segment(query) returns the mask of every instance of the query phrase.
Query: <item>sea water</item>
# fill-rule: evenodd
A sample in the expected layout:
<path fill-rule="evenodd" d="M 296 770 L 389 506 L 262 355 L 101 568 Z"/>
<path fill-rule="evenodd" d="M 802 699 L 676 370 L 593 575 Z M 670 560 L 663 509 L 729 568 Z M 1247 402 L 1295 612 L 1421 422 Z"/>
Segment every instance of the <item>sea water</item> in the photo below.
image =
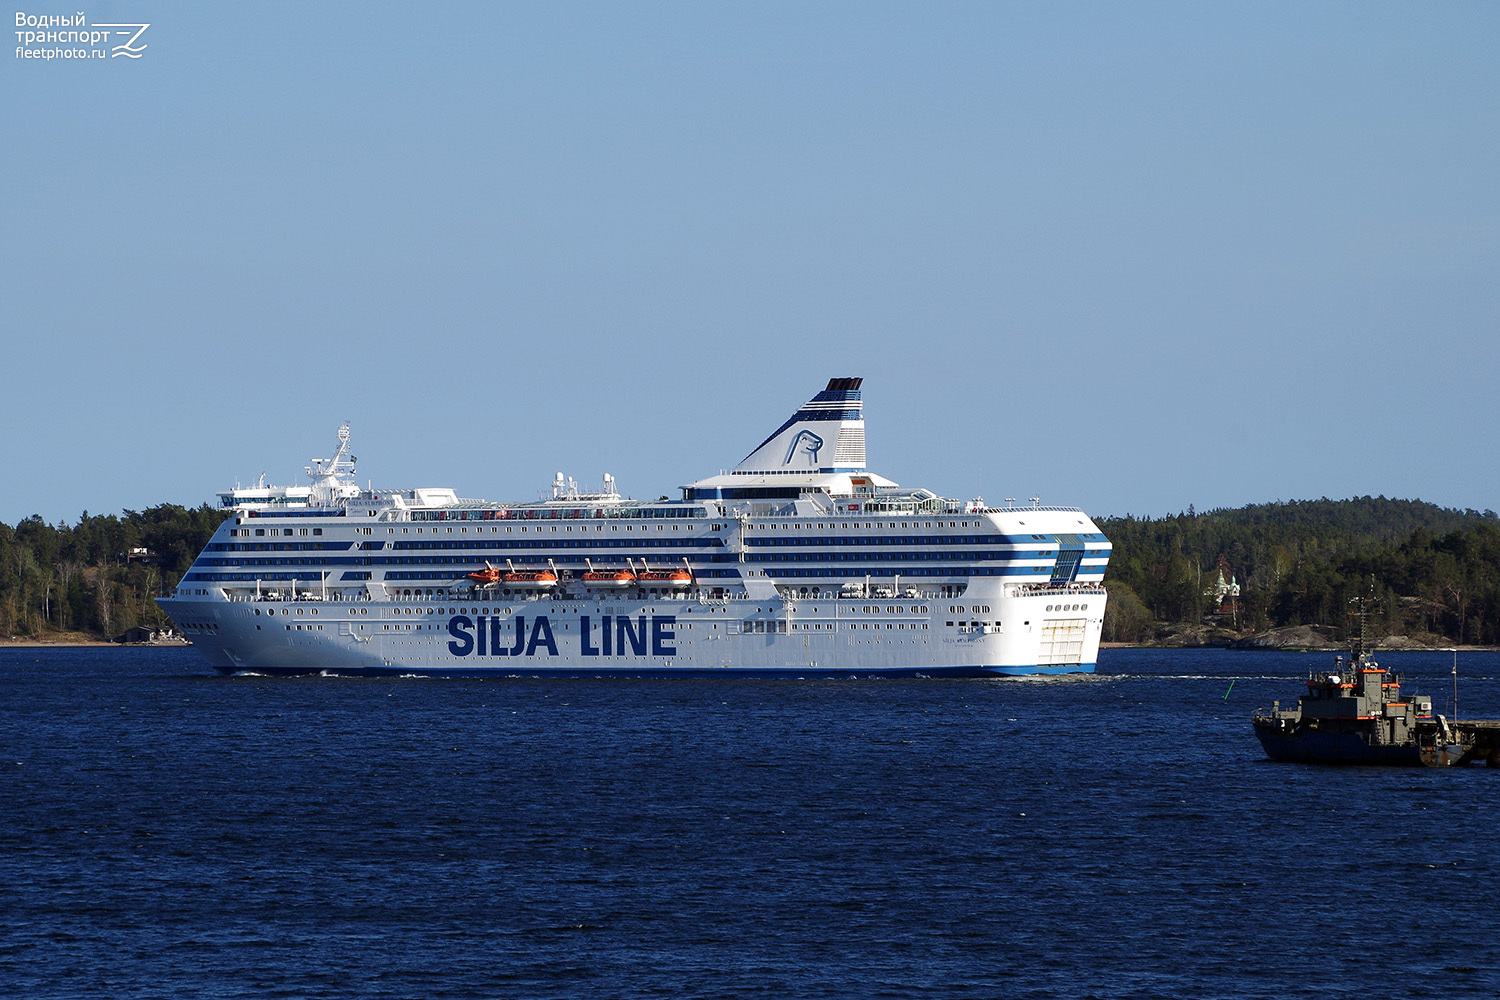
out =
<path fill-rule="evenodd" d="M 1322 654 L 1106 650 L 1099 675 L 1005 680 L 466 680 L 216 677 L 190 649 L 4 649 L 0 655 L 0 995 L 32 998 L 263 997 L 1473 997 L 1500 990 L 1500 863 L 1496 849 L 1500 771 L 1338 768 L 1267 762 L 1248 724 L 1255 707 L 1293 703 Z M 1460 715 L 1500 719 L 1500 653 L 1458 654 Z M 1451 707 L 1453 653 L 1380 655 L 1445 712 Z"/>

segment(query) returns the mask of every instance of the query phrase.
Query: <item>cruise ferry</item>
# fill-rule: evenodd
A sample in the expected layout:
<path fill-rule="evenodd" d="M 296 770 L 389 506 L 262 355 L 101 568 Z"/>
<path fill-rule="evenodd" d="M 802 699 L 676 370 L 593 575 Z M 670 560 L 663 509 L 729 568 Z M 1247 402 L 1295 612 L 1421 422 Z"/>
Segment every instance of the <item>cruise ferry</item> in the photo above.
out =
<path fill-rule="evenodd" d="M 334 456 L 309 465 L 310 487 L 238 489 L 219 494 L 228 516 L 163 607 L 218 671 L 273 674 L 599 676 L 991 676 L 1093 672 L 1107 597 L 1102 582 L 1112 547 L 1090 518 L 1078 508 L 947 499 L 925 489 L 907 489 L 867 469 L 860 378 L 834 378 L 732 470 L 685 485 L 678 500 L 624 499 L 609 474 L 599 489 L 586 490 L 560 473 L 540 500 L 510 503 L 465 499 L 449 488 L 386 490 L 355 485 L 346 424 Z"/>

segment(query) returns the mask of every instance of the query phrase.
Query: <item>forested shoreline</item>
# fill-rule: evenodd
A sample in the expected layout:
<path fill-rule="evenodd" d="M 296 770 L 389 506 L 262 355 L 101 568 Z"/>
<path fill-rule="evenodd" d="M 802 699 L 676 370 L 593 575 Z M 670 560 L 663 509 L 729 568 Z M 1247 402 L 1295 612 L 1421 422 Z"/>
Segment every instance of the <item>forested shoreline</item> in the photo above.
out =
<path fill-rule="evenodd" d="M 36 514 L 12 526 L 0 523 L 0 639 L 113 640 L 138 624 L 159 629 L 171 623 L 153 599 L 172 590 L 226 515 L 206 504 L 194 509 L 165 503 L 139 512 L 127 510 L 121 515 L 90 515 L 86 510 L 75 524 L 49 525 Z"/>
<path fill-rule="evenodd" d="M 1500 520 L 1494 511 L 1452 510 L 1421 501 L 1364 497 L 1352 499 L 1281 502 L 1156 518 L 1103 518 L 1097 522 L 1114 547 L 1105 582 L 1110 594 L 1104 640 L 1133 643 L 1163 642 L 1191 627 L 1216 626 L 1221 636 L 1248 635 L 1291 626 L 1314 626 L 1332 637 L 1349 638 L 1355 599 L 1366 597 L 1372 636 L 1412 636 L 1427 644 L 1500 645 Z M 1238 596 L 1220 600 L 1215 591 L 1221 575 L 1240 586 Z"/>
<path fill-rule="evenodd" d="M 1153 518 L 1117 517 L 1097 520 L 1114 547 L 1105 582 L 1110 594 L 1104 632 L 1105 641 L 1144 644 L 1173 641 L 1185 632 L 1209 627 L 1218 639 L 1295 626 L 1314 626 L 1333 636 L 1347 636 L 1353 600 L 1371 596 L 1371 628 L 1380 635 L 1408 635 L 1428 644 L 1500 645 L 1500 520 L 1493 511 L 1453 510 L 1420 501 L 1363 497 L 1346 500 L 1290 501 Z M 165 627 L 170 621 L 152 599 L 171 590 L 226 515 L 206 504 L 193 509 L 165 504 L 119 515 L 81 515 L 76 523 L 50 525 L 37 515 L 0 528 L 0 639 L 81 641 L 116 638 L 135 626 Z M 1239 592 L 1221 596 L 1220 575 Z"/>

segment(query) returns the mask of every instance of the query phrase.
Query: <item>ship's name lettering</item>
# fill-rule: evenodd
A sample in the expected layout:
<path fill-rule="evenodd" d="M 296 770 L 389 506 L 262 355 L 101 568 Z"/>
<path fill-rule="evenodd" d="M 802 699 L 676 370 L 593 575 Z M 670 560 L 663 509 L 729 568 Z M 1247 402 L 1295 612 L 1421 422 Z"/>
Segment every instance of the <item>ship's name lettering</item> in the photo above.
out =
<path fill-rule="evenodd" d="M 548 615 L 512 617 L 455 615 L 448 619 L 449 651 L 454 657 L 477 656 L 559 656 L 558 642 Z M 596 624 L 592 615 L 579 616 L 580 655 L 585 656 L 675 656 L 675 615 L 600 616 Z"/>

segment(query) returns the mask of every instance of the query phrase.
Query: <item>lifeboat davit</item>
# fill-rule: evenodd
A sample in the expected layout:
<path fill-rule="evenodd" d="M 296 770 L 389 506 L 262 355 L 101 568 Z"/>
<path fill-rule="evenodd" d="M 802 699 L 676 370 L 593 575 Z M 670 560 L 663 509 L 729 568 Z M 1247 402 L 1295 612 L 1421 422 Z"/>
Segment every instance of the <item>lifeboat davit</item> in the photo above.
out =
<path fill-rule="evenodd" d="M 627 588 L 636 584 L 636 576 L 634 572 L 625 569 L 607 570 L 596 570 L 592 567 L 592 563 L 586 560 L 589 568 L 581 577 L 582 581 L 586 587 L 596 589 L 610 589 Z"/>
<path fill-rule="evenodd" d="M 516 589 L 549 589 L 557 586 L 558 578 L 556 572 L 550 569 L 534 570 L 517 570 L 507 561 L 508 571 L 501 575 L 501 582 L 506 587 Z"/>

